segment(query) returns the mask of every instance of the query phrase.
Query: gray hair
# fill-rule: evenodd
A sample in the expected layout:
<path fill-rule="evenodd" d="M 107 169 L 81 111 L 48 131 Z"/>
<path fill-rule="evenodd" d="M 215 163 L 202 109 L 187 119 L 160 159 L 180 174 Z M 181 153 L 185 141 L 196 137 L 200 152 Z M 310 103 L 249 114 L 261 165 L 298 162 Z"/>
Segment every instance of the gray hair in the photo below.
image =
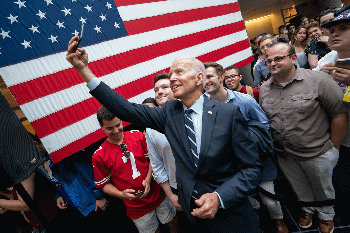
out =
<path fill-rule="evenodd" d="M 199 73 L 203 73 L 203 90 L 205 85 L 206 79 L 205 67 L 204 65 L 201 61 L 196 58 L 190 57 L 182 57 L 177 59 L 172 63 L 174 63 L 180 60 L 188 60 L 190 65 L 192 65 L 191 70 L 197 75 Z"/>

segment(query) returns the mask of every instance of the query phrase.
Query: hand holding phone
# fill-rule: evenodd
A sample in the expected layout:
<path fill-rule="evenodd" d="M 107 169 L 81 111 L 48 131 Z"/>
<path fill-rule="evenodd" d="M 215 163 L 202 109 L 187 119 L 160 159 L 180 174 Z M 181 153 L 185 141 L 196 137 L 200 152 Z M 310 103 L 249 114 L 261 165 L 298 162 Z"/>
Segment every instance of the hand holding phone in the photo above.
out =
<path fill-rule="evenodd" d="M 139 191 L 134 194 L 135 196 L 139 196 L 143 194 L 145 192 L 141 190 Z"/>
<path fill-rule="evenodd" d="M 78 43 L 76 45 L 73 49 L 72 52 L 75 53 L 78 48 L 81 41 L 83 37 L 83 35 L 84 23 L 82 23 L 81 31 L 80 31 Z"/>

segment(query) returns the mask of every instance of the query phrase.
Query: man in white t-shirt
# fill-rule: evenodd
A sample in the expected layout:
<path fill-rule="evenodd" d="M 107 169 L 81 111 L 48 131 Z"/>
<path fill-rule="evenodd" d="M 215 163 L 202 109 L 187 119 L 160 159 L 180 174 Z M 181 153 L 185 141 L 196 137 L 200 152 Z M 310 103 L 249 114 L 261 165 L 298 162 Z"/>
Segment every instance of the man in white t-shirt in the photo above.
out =
<path fill-rule="evenodd" d="M 338 82 L 344 94 L 350 85 L 350 66 L 346 69 L 337 67 L 336 62 L 339 59 L 345 59 L 350 58 L 350 6 L 348 6 L 343 8 L 335 14 L 335 19 L 332 21 L 324 25 L 324 27 L 329 29 L 330 36 L 329 39 L 329 47 L 334 50 L 329 53 L 320 60 L 317 67 L 314 69 L 328 73 Z M 350 191 L 350 179 L 349 181 L 350 174 L 348 168 L 349 161 L 348 156 L 350 153 L 350 128 L 349 128 L 340 148 L 340 154 L 338 163 L 334 170 L 334 180 L 339 186 L 342 192 L 337 192 L 338 198 L 346 201 Z M 349 202 L 343 202 L 342 206 L 344 210 L 349 208 L 345 204 Z"/>

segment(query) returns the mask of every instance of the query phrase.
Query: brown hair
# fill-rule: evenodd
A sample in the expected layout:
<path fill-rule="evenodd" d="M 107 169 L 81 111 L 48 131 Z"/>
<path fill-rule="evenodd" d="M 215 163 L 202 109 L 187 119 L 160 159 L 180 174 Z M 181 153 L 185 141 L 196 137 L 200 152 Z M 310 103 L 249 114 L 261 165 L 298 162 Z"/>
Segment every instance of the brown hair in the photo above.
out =
<path fill-rule="evenodd" d="M 212 67 L 216 69 L 216 73 L 217 73 L 219 77 L 221 77 L 223 73 L 223 68 L 220 64 L 213 62 L 205 62 L 204 64 L 203 62 L 205 69 L 209 67 Z"/>

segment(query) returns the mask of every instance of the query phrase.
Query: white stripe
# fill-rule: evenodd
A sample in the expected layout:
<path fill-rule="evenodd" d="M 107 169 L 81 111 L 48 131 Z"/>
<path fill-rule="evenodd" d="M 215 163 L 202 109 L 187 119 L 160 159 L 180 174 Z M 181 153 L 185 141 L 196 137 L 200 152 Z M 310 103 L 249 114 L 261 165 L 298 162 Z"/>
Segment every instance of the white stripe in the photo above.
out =
<path fill-rule="evenodd" d="M 169 68 L 171 64 L 176 58 L 189 56 L 190 57 L 198 57 L 208 52 L 216 50 L 242 40 L 246 39 L 246 34 L 245 30 L 240 32 L 229 35 L 207 42 L 162 56 L 118 71 L 99 78 L 103 81 L 107 83 L 110 87 L 114 89 L 129 82 L 137 80 L 140 77 L 146 76 L 157 72 L 157 71 Z M 91 98 L 90 94 L 89 94 L 85 83 L 84 83 L 66 89 L 22 105 L 21 107 L 26 116 L 29 121 L 33 121 L 63 109 L 72 105 L 70 103 L 79 103 L 86 99 Z M 244 58 L 238 52 L 237 55 L 233 55 L 234 59 L 238 61 L 243 60 L 252 55 L 251 52 L 244 54 Z M 33 109 L 38 109 L 39 113 L 33 111 Z M 231 64 L 236 63 L 231 60 Z"/>
<path fill-rule="evenodd" d="M 119 14 L 124 21 L 136 20 L 137 19 L 156 16 L 171 13 L 188 10 L 196 9 L 213 6 L 217 6 L 232 3 L 237 2 L 237 0 L 214 0 L 216 1 L 208 0 L 203 0 L 199 1 L 183 1 L 179 2 L 175 1 L 163 1 L 144 4 L 139 4 L 135 5 L 125 6 L 118 7 Z"/>
<path fill-rule="evenodd" d="M 239 11 L 235 13 L 189 23 L 160 29 L 153 31 L 116 39 L 85 47 L 85 48 L 89 55 L 89 62 L 95 61 L 117 54 L 129 51 L 137 48 L 144 47 L 161 42 L 202 31 L 219 26 L 241 21 L 243 19 Z M 67 52 L 63 52 L 29 61 L 0 68 L 0 73 L 8 87 L 41 77 L 46 75 L 55 73 L 72 67 L 70 63 L 65 58 Z"/>
<path fill-rule="evenodd" d="M 110 180 L 111 176 L 111 174 L 107 177 L 106 177 L 100 181 L 97 182 L 93 182 L 97 185 L 100 185 L 104 183 L 106 183 Z"/>
<path fill-rule="evenodd" d="M 185 126 L 188 130 L 189 129 L 195 136 L 195 133 L 191 127 L 189 127 L 186 123 Z"/>
<path fill-rule="evenodd" d="M 192 154 L 198 159 L 199 159 L 199 156 L 191 149 Z"/>
<path fill-rule="evenodd" d="M 193 144 L 193 146 L 194 144 L 196 148 L 197 146 L 197 145 L 192 139 L 189 135 L 188 138 Z"/>

